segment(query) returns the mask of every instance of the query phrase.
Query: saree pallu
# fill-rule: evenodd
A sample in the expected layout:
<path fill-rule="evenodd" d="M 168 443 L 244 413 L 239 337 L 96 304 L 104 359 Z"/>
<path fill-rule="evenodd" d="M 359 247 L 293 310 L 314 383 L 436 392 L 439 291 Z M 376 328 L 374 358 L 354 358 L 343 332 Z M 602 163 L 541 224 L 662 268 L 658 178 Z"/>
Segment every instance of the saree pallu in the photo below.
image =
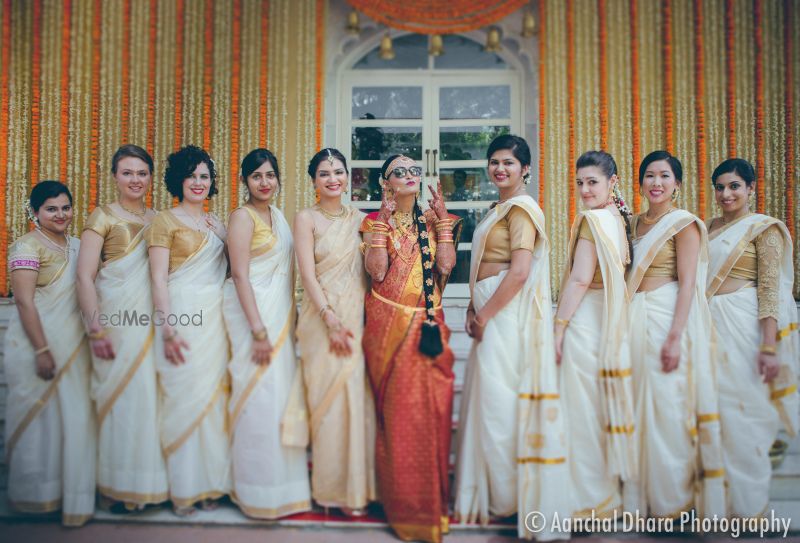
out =
<path fill-rule="evenodd" d="M 452 370 L 454 356 L 448 344 L 450 332 L 445 323 L 441 302 L 442 278 L 434 282 L 435 320 L 441 332 L 443 352 L 433 359 L 419 352 L 422 325 L 426 316 L 422 286 L 423 276 L 420 250 L 416 238 L 403 237 L 399 254 L 390 259 L 389 266 L 383 282 L 372 282 L 372 290 L 366 295 L 363 345 L 368 374 L 376 406 L 377 429 L 376 446 L 376 470 L 379 495 L 391 527 L 401 539 L 439 542 L 448 528 L 448 470 L 451 434 L 454 374 Z M 429 220 L 428 225 L 429 240 L 435 240 L 435 229 Z M 435 245 L 431 242 L 431 251 L 435 253 Z"/>
<path fill-rule="evenodd" d="M 625 508 L 658 517 L 678 517 L 680 513 L 695 508 L 701 517 L 725 516 L 725 495 L 716 376 L 717 355 L 710 312 L 703 292 L 708 267 L 707 236 L 705 226 L 693 215 L 683 210 L 676 210 L 665 216 L 650 231 L 635 242 L 634 257 L 627 283 L 631 303 L 629 312 L 631 356 L 633 366 L 636 409 L 635 433 L 639 448 L 639 479 L 623 486 Z M 672 324 L 679 288 L 678 282 L 669 283 L 651 291 L 636 293 L 645 272 L 660 248 L 671 236 L 696 223 L 702 236 L 692 303 L 680 343 L 680 362 L 676 370 L 665 374 L 661 367 L 660 352 Z"/>
<path fill-rule="evenodd" d="M 359 229 L 361 217 L 357 210 L 348 207 L 348 215 L 334 222 L 321 234 L 314 233 L 314 250 L 317 278 L 327 301 L 345 328 L 353 333 L 351 344 L 353 351 L 349 357 L 339 357 L 330 352 L 327 328 L 308 296 L 304 298 L 298 320 L 297 337 L 302 363 L 306 397 L 310 418 L 312 453 L 312 496 L 317 503 L 329 507 L 363 508 L 376 498 L 374 468 L 374 443 L 375 437 L 374 404 L 367 382 L 363 351 L 361 347 L 364 322 L 364 304 L 353 302 L 364 298 L 366 283 L 363 258 L 360 251 Z"/>
<path fill-rule="evenodd" d="M 167 474 L 159 437 L 157 402 L 158 392 L 156 377 L 154 340 L 155 330 L 151 322 L 146 326 L 124 319 L 119 325 L 106 329 L 116 355 L 113 361 L 92 357 L 92 396 L 95 402 L 98 431 L 98 459 L 97 482 L 99 492 L 107 497 L 133 505 L 164 502 L 168 497 Z M 95 283 L 98 294 L 99 311 L 105 315 L 138 318 L 144 315 L 152 315 L 152 306 L 148 257 L 142 229 L 136 236 L 123 256 L 105 263 L 99 272 Z"/>
<path fill-rule="evenodd" d="M 597 264 L 602 273 L 603 289 L 588 289 L 565 330 L 560 370 L 562 392 L 568 424 L 568 454 L 573 500 L 573 517 L 595 516 L 601 518 L 621 512 L 621 480 L 634 480 L 637 474 L 637 459 L 634 435 L 634 403 L 627 329 L 628 300 L 624 276 L 623 257 L 626 251 L 619 217 L 604 209 L 583 212 L 575 221 L 572 228 L 568 262 L 572 263 L 582 221 L 587 221 L 595 241 Z M 562 293 L 571 272 L 570 266 L 565 269 Z"/>
<path fill-rule="evenodd" d="M 533 511 L 542 511 L 549 520 L 555 512 L 564 517 L 569 515 L 567 486 L 563 484 L 566 474 L 563 417 L 558 391 L 553 345 L 549 279 L 549 248 L 544 226 L 544 215 L 530 196 L 520 196 L 496 206 L 478 226 L 473 237 L 470 279 L 472 302 L 479 310 L 493 295 L 508 272 L 476 281 L 488 231 L 515 206 L 522 208 L 530 217 L 537 231 L 530 272 L 527 281 L 513 299 L 488 321 L 481 342 L 473 341 L 462 397 L 456 471 L 455 514 L 460 521 L 488 524 L 491 515 L 507 516 L 518 512 L 518 535 L 528 539 L 534 536 L 525 525 L 525 515 Z M 552 533 L 546 529 L 534 535 L 541 540 L 569 537 L 569 533 Z"/>
<path fill-rule="evenodd" d="M 226 280 L 224 290 L 224 315 L 232 350 L 228 368 L 232 381 L 232 393 L 229 409 L 232 431 L 233 499 L 246 515 L 257 518 L 272 519 L 308 510 L 311 506 L 306 453 L 305 447 L 287 446 L 281 442 L 281 426 L 297 368 L 293 339 L 295 312 L 293 289 L 293 246 L 290 228 L 280 212 L 272 207 L 272 228 L 276 241 L 270 250 L 251 258 L 249 276 L 257 307 L 273 347 L 271 362 L 263 367 L 252 361 L 252 335 L 250 326 L 242 308 L 232 279 Z"/>
<path fill-rule="evenodd" d="M 168 283 L 171 311 L 171 316 L 156 313 L 157 368 L 161 395 L 161 444 L 166 457 L 171 501 L 175 507 L 188 507 L 201 500 L 221 497 L 230 491 L 230 450 L 226 422 L 228 387 L 226 372 L 228 346 L 222 314 L 222 288 L 226 271 L 226 258 L 223 251 L 223 242 L 210 231 L 202 245 L 180 268 L 169 275 Z M 161 318 L 193 318 L 189 325 L 179 324 L 174 328 L 190 348 L 184 352 L 185 363 L 175 365 L 164 358 Z"/>
<path fill-rule="evenodd" d="M 796 435 L 798 411 L 797 374 L 798 352 L 797 309 L 792 296 L 793 271 L 791 239 L 784 225 L 776 219 L 763 215 L 754 214 L 717 231 L 710 236 L 709 248 L 711 260 L 707 295 L 721 349 L 719 376 L 720 410 L 725 471 L 728 485 L 728 511 L 731 516 L 754 517 L 763 513 L 769 503 L 769 487 L 772 474 L 769 449 L 781 426 L 792 436 Z M 745 287 L 728 294 L 716 294 L 733 266 L 750 242 L 772 225 L 777 225 L 782 234 L 783 260 L 779 268 L 779 302 L 777 356 L 781 366 L 777 378 L 768 384 L 763 382 L 757 363 L 761 341 L 757 290 L 753 287 Z"/>
<path fill-rule="evenodd" d="M 11 317 L 4 341 L 4 368 L 8 389 L 6 401 L 5 438 L 7 460 L 9 468 L 8 493 L 11 506 L 17 510 L 29 513 L 44 513 L 62 509 L 62 523 L 68 526 L 80 526 L 90 519 L 94 511 L 95 497 L 96 442 L 94 414 L 89 394 L 90 380 L 90 356 L 86 342 L 75 291 L 76 271 L 79 241 L 70 237 L 69 259 L 60 275 L 51 284 L 35 289 L 34 302 L 56 365 L 56 376 L 47 382 L 35 374 L 35 353 L 16 311 Z"/>

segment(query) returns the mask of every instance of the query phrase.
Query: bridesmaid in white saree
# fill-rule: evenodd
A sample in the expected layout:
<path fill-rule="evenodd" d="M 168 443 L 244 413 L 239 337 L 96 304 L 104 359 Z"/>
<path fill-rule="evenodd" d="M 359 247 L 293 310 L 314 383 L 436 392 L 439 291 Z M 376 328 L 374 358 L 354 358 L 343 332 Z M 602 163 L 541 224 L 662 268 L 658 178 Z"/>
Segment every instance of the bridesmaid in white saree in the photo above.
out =
<path fill-rule="evenodd" d="M 566 481 L 568 477 L 562 412 L 559 398 L 553 345 L 549 274 L 549 245 L 545 230 L 543 212 L 525 190 L 530 170 L 530 151 L 525 139 L 504 134 L 490 144 L 487 155 L 489 177 L 500 190 L 500 200 L 477 227 L 473 237 L 470 275 L 471 301 L 467 314 L 466 331 L 474 339 L 467 370 L 461 406 L 455 485 L 455 515 L 462 522 L 489 523 L 490 515 L 508 516 L 518 513 L 518 533 L 520 537 L 544 540 L 569 537 L 569 533 L 531 532 L 525 521 L 526 513 L 540 510 L 549 520 L 555 512 L 563 518 L 570 514 Z"/>
<path fill-rule="evenodd" d="M 246 515 L 256 518 L 271 519 L 310 510 L 310 494 L 305 446 L 286 446 L 281 441 L 281 423 L 286 410 L 297 366 L 293 342 L 295 314 L 293 261 L 294 257 L 291 230 L 282 214 L 271 202 L 280 188 L 280 174 L 276 157 L 267 149 L 255 149 L 242 160 L 240 175 L 249 195 L 246 204 L 232 212 L 229 221 L 228 247 L 231 263 L 231 277 L 224 284 L 224 315 L 231 346 L 231 356 L 228 367 L 232 380 L 232 395 L 228 411 L 232 436 L 233 490 L 232 497 Z"/>
<path fill-rule="evenodd" d="M 143 148 L 128 144 L 120 147 L 113 157 L 111 171 L 118 188 L 119 201 L 95 208 L 84 226 L 77 272 L 78 297 L 87 328 L 93 356 L 92 391 L 96 411 L 98 431 L 98 491 L 103 498 L 114 501 L 111 512 L 123 512 L 168 500 L 167 474 L 159 437 L 157 405 L 158 394 L 155 365 L 154 328 L 150 322 L 112 321 L 107 329 L 103 324 L 115 316 L 138 318 L 152 313 L 149 263 L 144 233 L 156 214 L 145 206 L 145 197 L 151 185 L 153 160 Z"/>
<path fill-rule="evenodd" d="M 561 387 L 568 425 L 568 455 L 573 503 L 572 517 L 594 516 L 603 518 L 622 513 L 621 482 L 636 478 L 636 453 L 634 435 L 634 405 L 627 329 L 628 299 L 625 282 L 625 269 L 630 263 L 630 240 L 629 211 L 621 197 L 616 163 L 611 155 L 603 151 L 590 151 L 583 154 L 576 162 L 576 187 L 587 210 L 577 216 L 571 229 L 569 265 L 565 271 L 555 323 L 555 340 L 556 356 L 561 366 Z"/>
<path fill-rule="evenodd" d="M 639 449 L 639 480 L 624 486 L 625 509 L 660 517 L 675 517 L 694 508 L 700 516 L 725 515 L 725 496 L 715 369 L 716 357 L 712 340 L 712 322 L 704 293 L 708 261 L 707 236 L 704 224 L 691 213 L 673 207 L 682 181 L 682 167 L 679 160 L 665 151 L 654 151 L 644 158 L 639 169 L 640 190 L 650 203 L 647 212 L 634 217 L 632 228 L 634 239 L 634 257 L 627 279 L 628 294 L 632 297 L 629 317 L 636 411 L 635 429 Z"/>
<path fill-rule="evenodd" d="M 226 368 L 228 349 L 222 313 L 222 288 L 228 266 L 224 251 L 225 227 L 218 218 L 204 211 L 204 201 L 217 193 L 215 164 L 205 151 L 195 146 L 187 146 L 169 156 L 165 179 L 168 191 L 181 202 L 174 208 L 160 212 L 145 235 L 149 249 L 157 349 L 156 365 L 160 383 L 161 443 L 167 461 L 170 495 L 176 515 L 192 514 L 196 503 L 206 510 L 215 507 L 214 500 L 230 492 L 230 450 L 226 424 L 226 410 L 228 395 Z"/>
<path fill-rule="evenodd" d="M 358 515 L 368 502 L 375 500 L 374 451 L 374 403 L 366 380 L 364 356 L 361 345 L 364 323 L 364 307 L 362 303 L 366 288 L 366 276 L 359 229 L 365 215 L 356 209 L 342 204 L 342 195 L 347 189 L 348 171 L 345 157 L 337 149 L 323 149 L 313 156 L 307 169 L 318 195 L 318 204 L 301 212 L 295 217 L 294 234 L 298 264 L 305 292 L 298 321 L 297 337 L 302 359 L 303 373 L 311 430 L 313 462 L 312 481 L 312 496 L 317 503 L 326 507 L 340 507 L 347 515 Z"/>
<path fill-rule="evenodd" d="M 718 374 L 725 474 L 728 485 L 728 514 L 737 517 L 755 517 L 764 513 L 769 501 L 769 489 L 772 472 L 768 452 L 781 424 L 792 437 L 798 430 L 797 362 L 800 355 L 797 308 L 792 295 L 793 278 L 792 241 L 785 225 L 775 218 L 750 212 L 748 200 L 755 191 L 755 173 L 751 163 L 734 157 L 723 162 L 711 174 L 717 200 L 723 215 L 710 221 L 709 236 L 710 267 L 707 294 L 722 353 Z"/>
<path fill-rule="evenodd" d="M 17 312 L 12 315 L 5 335 L 3 364 L 8 388 L 6 403 L 5 434 L 6 459 L 8 467 L 8 498 L 13 509 L 28 513 L 44 513 L 61 510 L 63 525 L 80 526 L 92 517 L 95 500 L 95 428 L 89 391 L 90 357 L 74 288 L 79 241 L 66 233 L 73 217 L 72 197 L 66 186 L 56 181 L 41 181 L 33 187 L 26 209 L 36 229 L 18 238 L 9 249 L 8 264 Z"/>

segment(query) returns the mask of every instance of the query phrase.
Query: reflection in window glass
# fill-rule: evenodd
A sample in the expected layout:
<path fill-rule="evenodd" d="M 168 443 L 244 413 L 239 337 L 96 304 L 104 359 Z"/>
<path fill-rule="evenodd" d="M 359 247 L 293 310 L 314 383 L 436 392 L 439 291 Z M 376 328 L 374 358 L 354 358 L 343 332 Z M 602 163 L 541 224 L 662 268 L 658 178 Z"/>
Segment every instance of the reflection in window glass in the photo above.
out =
<path fill-rule="evenodd" d="M 484 159 L 491 141 L 498 136 L 510 132 L 510 126 L 484 126 L 482 127 L 446 127 L 440 129 L 440 146 L 441 160 L 465 160 Z"/>
<path fill-rule="evenodd" d="M 418 161 L 422 159 L 422 127 L 356 127 L 352 129 L 351 145 L 351 154 L 352 160 L 383 160 L 394 154 L 403 154 Z"/>
<path fill-rule="evenodd" d="M 504 69 L 509 68 L 501 57 L 494 53 L 484 51 L 483 45 L 466 37 L 459 35 L 444 35 L 443 40 L 444 54 L 434 59 L 434 65 L 436 69 Z"/>
<path fill-rule="evenodd" d="M 459 215 L 463 220 L 462 232 L 458 243 L 468 243 L 472 242 L 473 235 L 476 227 L 490 210 L 486 208 L 481 209 L 461 210 L 450 210 L 450 214 Z M 471 251 L 467 250 L 458 250 L 456 265 L 451 274 L 449 283 L 469 283 L 469 275 Z"/>
<path fill-rule="evenodd" d="M 495 200 L 500 196 L 497 187 L 489 180 L 486 168 L 457 168 L 455 169 L 444 169 L 439 172 L 444 197 L 446 201 L 478 201 Z"/>
<path fill-rule="evenodd" d="M 447 87 L 440 88 L 439 99 L 440 119 L 506 119 L 511 117 L 510 85 L 502 85 L 499 86 Z"/>
<path fill-rule="evenodd" d="M 380 202 L 382 198 L 382 191 L 380 181 L 380 168 L 368 168 L 356 167 L 351 169 L 350 177 L 351 179 L 351 201 L 375 201 Z"/>
<path fill-rule="evenodd" d="M 352 119 L 422 119 L 422 87 L 354 87 L 352 91 Z"/>
<path fill-rule="evenodd" d="M 353 66 L 354 70 L 399 69 L 426 69 L 428 65 L 428 36 L 417 34 L 408 34 L 400 37 L 392 37 L 393 47 L 395 58 L 391 60 L 384 60 L 379 57 L 379 47 L 375 48 L 362 58 Z"/>

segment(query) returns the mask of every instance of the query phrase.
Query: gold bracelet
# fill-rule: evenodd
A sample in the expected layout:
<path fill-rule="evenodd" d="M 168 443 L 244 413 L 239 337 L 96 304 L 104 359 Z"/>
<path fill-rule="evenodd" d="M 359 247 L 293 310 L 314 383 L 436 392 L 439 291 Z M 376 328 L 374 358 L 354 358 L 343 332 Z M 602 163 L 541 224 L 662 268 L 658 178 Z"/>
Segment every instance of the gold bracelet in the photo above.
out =
<path fill-rule="evenodd" d="M 560 324 L 564 326 L 564 327 L 568 327 L 570 321 L 567 319 L 556 318 L 555 320 L 555 324 Z"/>
<path fill-rule="evenodd" d="M 259 330 L 255 330 L 251 331 L 252 337 L 254 341 L 262 341 L 267 339 L 267 331 L 265 327 L 263 327 Z"/>
<path fill-rule="evenodd" d="M 327 304 L 321 308 L 319 312 L 319 317 L 322 318 L 323 318 L 324 312 L 327 310 L 329 310 L 335 313 L 335 312 L 330 304 Z"/>
<path fill-rule="evenodd" d="M 761 344 L 759 348 L 759 352 L 765 354 L 770 354 L 774 355 L 778 352 L 775 345 Z"/>
<path fill-rule="evenodd" d="M 99 331 L 95 332 L 89 332 L 87 333 L 87 337 L 91 340 L 97 340 L 102 339 L 106 337 L 107 331 L 104 329 L 102 327 Z"/>
<path fill-rule="evenodd" d="M 35 356 L 37 356 L 46 352 L 48 352 L 51 350 L 50 349 L 49 345 L 46 345 L 42 347 L 41 348 L 34 351 Z"/>
<path fill-rule="evenodd" d="M 372 249 L 386 249 L 387 247 L 387 245 L 383 244 L 371 244 L 369 247 Z"/>
<path fill-rule="evenodd" d="M 437 241 L 440 244 L 454 244 L 454 240 L 452 239 L 441 239 Z"/>

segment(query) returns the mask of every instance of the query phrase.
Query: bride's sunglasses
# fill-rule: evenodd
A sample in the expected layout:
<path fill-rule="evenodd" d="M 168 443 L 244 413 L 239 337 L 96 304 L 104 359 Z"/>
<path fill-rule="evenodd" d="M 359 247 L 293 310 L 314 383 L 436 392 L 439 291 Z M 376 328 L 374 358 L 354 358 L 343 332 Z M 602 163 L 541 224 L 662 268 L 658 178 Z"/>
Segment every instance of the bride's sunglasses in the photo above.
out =
<path fill-rule="evenodd" d="M 417 177 L 422 174 L 422 168 L 418 166 L 414 166 L 408 167 L 399 166 L 394 168 L 390 175 L 394 175 L 399 178 L 407 177 L 406 176 L 409 172 L 412 176 Z"/>

